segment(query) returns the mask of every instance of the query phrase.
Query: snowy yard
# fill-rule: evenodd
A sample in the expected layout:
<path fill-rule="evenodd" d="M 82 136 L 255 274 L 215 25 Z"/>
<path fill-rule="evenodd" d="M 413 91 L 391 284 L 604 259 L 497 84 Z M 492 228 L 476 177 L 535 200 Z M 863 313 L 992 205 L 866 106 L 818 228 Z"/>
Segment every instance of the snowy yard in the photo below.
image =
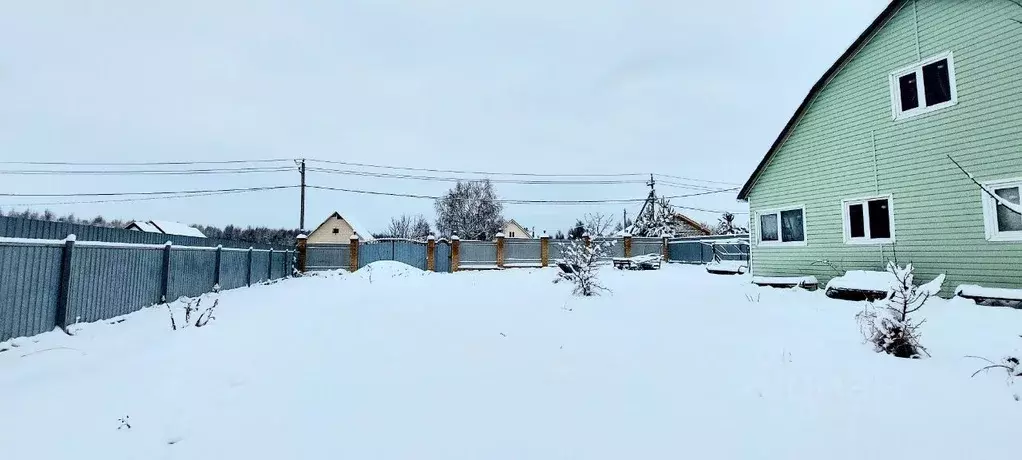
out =
<path fill-rule="evenodd" d="M 1022 346 L 1022 311 L 978 307 L 966 300 L 932 301 L 924 309 L 923 343 L 934 357 L 921 360 L 904 360 L 874 353 L 862 338 L 853 317 L 862 304 L 829 299 L 821 292 L 756 288 L 743 276 L 713 276 L 700 267 L 672 266 L 650 272 L 601 271 L 610 295 L 586 299 L 570 296 L 571 285 L 551 283 L 555 269 L 429 275 L 394 263 L 379 263 L 355 274 L 306 278 L 222 293 L 215 320 L 207 327 L 170 331 L 167 307 L 155 307 L 124 317 L 125 321 L 80 326 L 75 338 L 55 332 L 0 345 L 0 452 L 4 458 L 188 459 L 325 458 L 380 459 L 651 459 L 655 458 L 900 459 L 1017 458 L 1022 405 L 1012 397 L 1022 386 L 1008 386 L 1003 372 L 969 376 L 984 364 L 965 355 L 979 355 L 997 360 Z"/>

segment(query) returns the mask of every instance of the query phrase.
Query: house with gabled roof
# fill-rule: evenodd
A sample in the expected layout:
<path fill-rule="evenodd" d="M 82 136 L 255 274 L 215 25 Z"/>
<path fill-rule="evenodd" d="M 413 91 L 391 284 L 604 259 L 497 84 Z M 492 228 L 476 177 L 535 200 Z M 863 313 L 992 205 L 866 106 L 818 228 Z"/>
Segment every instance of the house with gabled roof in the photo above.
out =
<path fill-rule="evenodd" d="M 533 238 L 532 232 L 520 224 L 514 219 L 510 219 L 505 221 L 502 233 L 503 233 L 506 238 L 521 239 L 526 239 Z"/>
<path fill-rule="evenodd" d="M 151 220 L 149 221 L 134 221 L 126 225 L 125 229 L 150 233 L 160 233 L 169 235 L 186 236 L 200 238 L 207 238 L 199 229 L 177 222 L 158 220 Z"/>
<path fill-rule="evenodd" d="M 781 277 L 813 275 L 823 282 L 848 270 L 882 270 L 889 260 L 915 265 L 917 279 L 929 279 L 946 272 L 945 295 L 961 284 L 1022 288 L 1022 217 L 1000 202 L 1018 203 L 1022 181 L 1022 30 L 1022 8 L 1010 1 L 920 0 L 893 0 L 816 83 L 740 191 L 739 199 L 749 202 L 752 239 L 751 272 L 757 276 Z"/>
<path fill-rule="evenodd" d="M 362 227 L 355 223 L 350 218 L 343 216 L 338 212 L 334 212 L 323 221 L 319 226 L 308 235 L 308 243 L 312 244 L 317 243 L 329 243 L 348 244 L 353 235 L 357 236 L 360 242 L 372 242 L 376 239 Z"/>

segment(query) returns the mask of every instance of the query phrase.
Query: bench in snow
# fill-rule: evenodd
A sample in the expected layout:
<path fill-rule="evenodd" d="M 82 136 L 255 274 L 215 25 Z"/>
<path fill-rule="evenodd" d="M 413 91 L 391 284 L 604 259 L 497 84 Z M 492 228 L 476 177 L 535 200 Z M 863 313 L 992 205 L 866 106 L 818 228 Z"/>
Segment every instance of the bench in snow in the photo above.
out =
<path fill-rule="evenodd" d="M 637 256 L 626 258 L 613 258 L 612 261 L 614 267 L 618 269 L 641 270 L 656 270 L 661 267 L 662 255 L 658 254 L 649 254 L 645 255 Z"/>
<path fill-rule="evenodd" d="M 828 297 L 852 300 L 878 300 L 886 298 L 892 285 L 898 283 L 897 279 L 891 272 L 881 271 L 850 270 L 841 276 L 830 279 L 825 288 L 825 293 Z"/>
<path fill-rule="evenodd" d="M 729 275 L 745 274 L 748 269 L 748 264 L 744 261 L 717 261 L 709 263 L 705 266 L 707 271 L 712 274 Z"/>
<path fill-rule="evenodd" d="M 759 286 L 785 288 L 799 287 L 812 290 L 818 287 L 818 280 L 813 276 L 800 276 L 796 277 L 753 277 L 752 282 Z"/>
<path fill-rule="evenodd" d="M 988 288 L 977 285 L 959 285 L 954 295 L 980 302 L 989 300 L 1022 303 L 1022 289 L 992 288 Z"/>

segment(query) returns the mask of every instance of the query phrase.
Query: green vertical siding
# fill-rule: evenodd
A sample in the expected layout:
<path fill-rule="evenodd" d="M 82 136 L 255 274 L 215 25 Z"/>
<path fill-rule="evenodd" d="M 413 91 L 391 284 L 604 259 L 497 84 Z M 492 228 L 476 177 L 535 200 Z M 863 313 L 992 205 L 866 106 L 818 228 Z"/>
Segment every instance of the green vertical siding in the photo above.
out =
<path fill-rule="evenodd" d="M 1022 242 L 988 242 L 985 237 L 982 194 L 945 156 L 951 154 L 981 180 L 1022 178 L 1022 26 L 1008 18 L 1022 17 L 1022 9 L 1004 0 L 920 0 L 906 3 L 817 95 L 808 110 L 765 168 L 749 194 L 754 240 L 759 231 L 755 211 L 805 205 L 808 243 L 805 247 L 753 247 L 752 272 L 762 276 L 815 275 L 825 282 L 836 274 L 831 264 L 842 269 L 881 269 L 889 258 L 916 264 L 918 278 L 927 279 L 943 272 L 948 274 L 944 295 L 963 282 L 1022 289 Z M 889 73 L 947 51 L 953 52 L 958 94 L 958 105 L 928 114 L 897 121 L 892 118 Z M 842 200 L 892 194 L 896 244 L 881 246 L 846 245 L 843 240 Z"/>

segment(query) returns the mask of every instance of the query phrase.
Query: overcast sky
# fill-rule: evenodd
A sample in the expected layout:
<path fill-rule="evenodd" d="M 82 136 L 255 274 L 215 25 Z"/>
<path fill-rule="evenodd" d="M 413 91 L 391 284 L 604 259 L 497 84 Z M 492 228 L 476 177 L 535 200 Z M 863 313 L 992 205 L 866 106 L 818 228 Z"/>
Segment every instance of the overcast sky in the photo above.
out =
<path fill-rule="evenodd" d="M 669 0 L 521 0 L 505 2 L 458 0 L 334 0 L 16 1 L 0 1 L 0 143 L 3 161 L 190 161 L 301 157 L 428 168 L 540 173 L 656 173 L 742 184 L 811 86 L 888 2 L 884 0 L 803 0 L 708 2 Z M 298 191 L 282 190 L 238 195 L 138 202 L 44 206 L 60 213 L 128 219 L 160 219 L 217 225 L 297 227 Z M 57 193 L 208 189 L 298 184 L 297 171 L 221 176 L 0 176 L 0 193 Z M 391 216 L 406 213 L 434 214 L 429 200 L 366 196 L 316 190 L 309 191 L 307 227 L 313 227 L 335 209 L 375 231 L 384 229 Z M 644 197 L 649 190 L 641 184 L 539 186 L 498 184 L 498 194 L 510 199 L 611 199 Z M 587 207 L 509 205 L 504 216 L 540 230 L 565 229 L 584 212 L 622 213 L 621 205 Z M 436 196 L 450 185 L 445 183 L 309 173 L 309 184 Z M 727 194 L 673 200 L 676 205 L 742 211 L 746 206 Z M 0 205 L 61 200 L 0 197 Z M 657 187 L 668 196 L 692 193 L 692 189 Z M 715 221 L 713 214 L 690 212 L 698 220 Z M 2 170 L 26 168 L 4 164 Z"/>

